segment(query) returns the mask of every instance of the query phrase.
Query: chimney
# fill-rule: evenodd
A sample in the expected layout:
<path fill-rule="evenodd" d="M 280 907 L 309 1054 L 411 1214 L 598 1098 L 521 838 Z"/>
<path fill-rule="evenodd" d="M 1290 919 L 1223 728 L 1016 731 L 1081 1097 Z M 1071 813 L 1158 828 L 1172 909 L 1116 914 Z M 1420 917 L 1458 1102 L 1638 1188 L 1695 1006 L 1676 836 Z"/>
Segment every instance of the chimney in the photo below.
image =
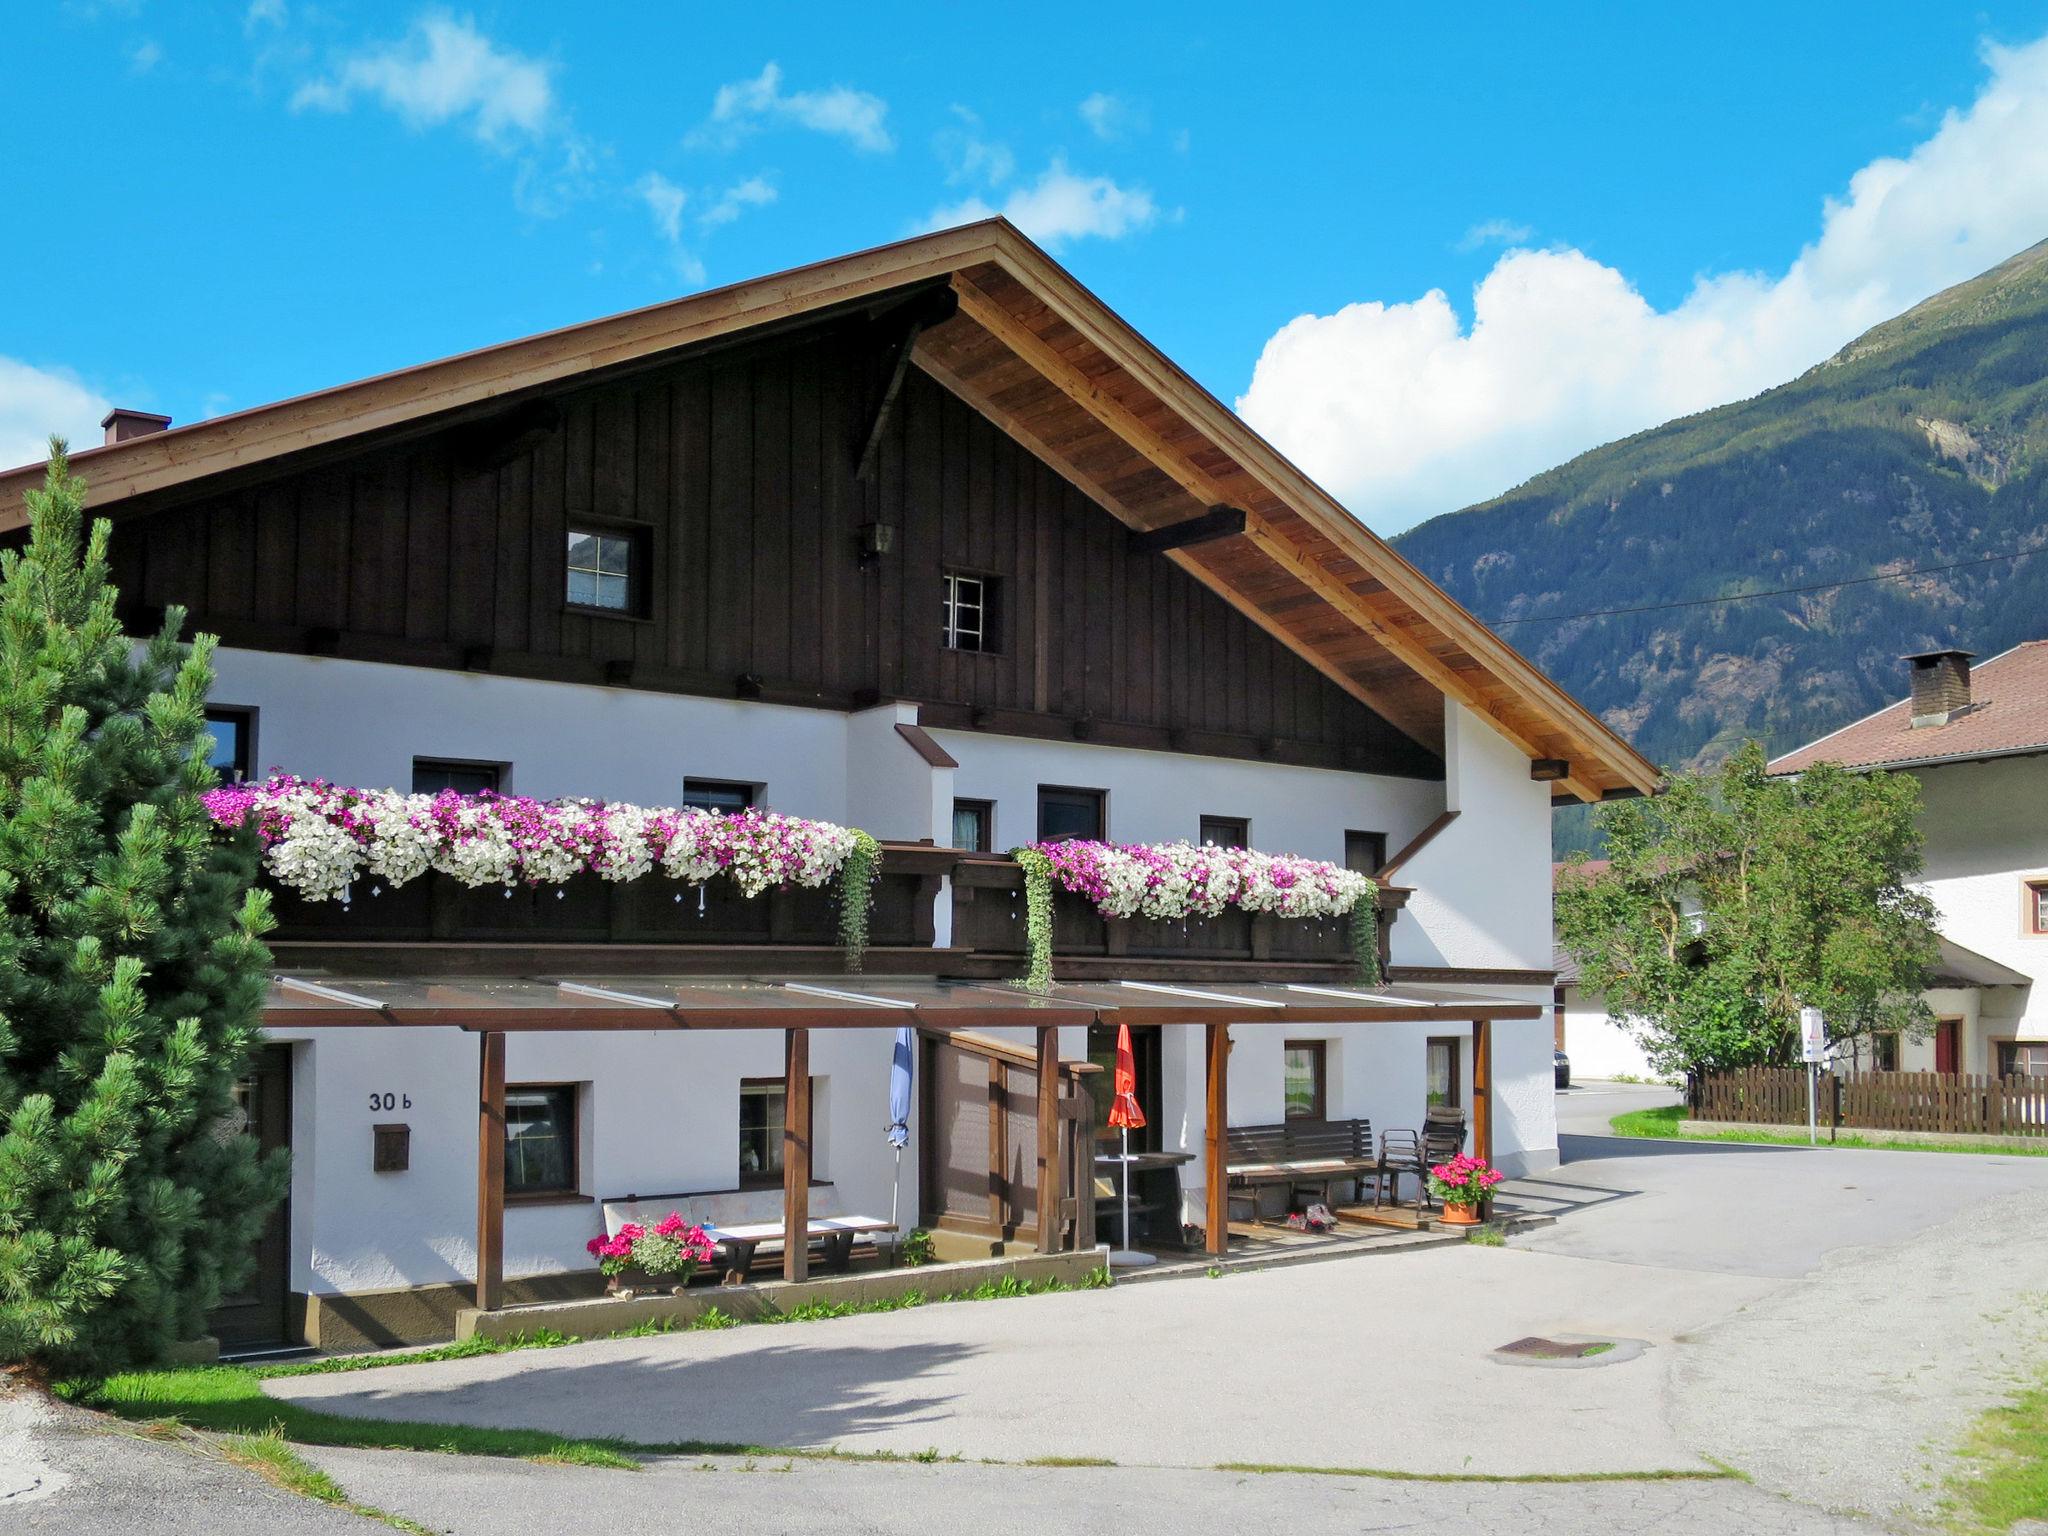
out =
<path fill-rule="evenodd" d="M 103 418 L 104 442 L 109 446 L 135 438 L 163 431 L 170 426 L 172 417 L 116 407 Z"/>
<path fill-rule="evenodd" d="M 1911 665 L 1911 725 L 1915 728 L 1943 725 L 1972 707 L 1970 663 L 1974 653 L 1958 649 L 1944 649 L 1908 655 L 1902 658 Z"/>

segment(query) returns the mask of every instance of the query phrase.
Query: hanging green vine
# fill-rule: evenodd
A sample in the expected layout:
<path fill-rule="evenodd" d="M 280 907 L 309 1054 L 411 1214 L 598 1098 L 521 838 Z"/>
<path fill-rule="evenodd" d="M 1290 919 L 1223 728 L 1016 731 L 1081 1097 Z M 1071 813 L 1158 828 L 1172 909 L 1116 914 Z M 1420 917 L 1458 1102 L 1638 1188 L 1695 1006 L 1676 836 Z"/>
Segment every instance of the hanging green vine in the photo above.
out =
<path fill-rule="evenodd" d="M 1052 963 L 1053 897 L 1052 863 L 1043 852 L 1032 848 L 1016 848 L 1010 854 L 1023 871 L 1026 912 L 1027 970 L 1019 984 L 1034 992 L 1049 992 L 1053 983 Z"/>
<path fill-rule="evenodd" d="M 1379 957 L 1379 924 L 1376 886 L 1369 882 L 1363 891 L 1354 900 L 1349 913 L 1350 941 L 1359 984 L 1376 986 L 1381 980 Z"/>
<path fill-rule="evenodd" d="M 848 853 L 840 873 L 840 903 L 839 932 L 845 971 L 856 974 L 861 971 L 870 936 L 870 920 L 880 861 L 880 847 L 875 838 L 855 828 L 853 849 Z"/>

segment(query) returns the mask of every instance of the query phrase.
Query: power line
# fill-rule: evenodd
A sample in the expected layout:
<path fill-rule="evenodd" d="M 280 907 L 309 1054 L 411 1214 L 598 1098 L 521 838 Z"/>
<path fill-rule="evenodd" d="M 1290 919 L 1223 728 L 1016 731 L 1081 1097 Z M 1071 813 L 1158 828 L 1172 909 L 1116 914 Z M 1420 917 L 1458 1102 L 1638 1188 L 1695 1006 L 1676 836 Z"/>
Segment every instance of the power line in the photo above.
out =
<path fill-rule="evenodd" d="M 1488 625 L 1496 629 L 1515 625 L 1546 622 L 1555 623 L 1585 618 L 1625 615 L 1732 603 L 1773 597 L 1814 593 L 1879 582 L 1901 580 L 1921 575 L 1940 573 L 2027 557 L 2040 551 L 2011 552 L 1964 561 L 1824 583 L 1715 597 L 1613 608 L 1558 615 L 1539 615 L 1491 620 Z"/>

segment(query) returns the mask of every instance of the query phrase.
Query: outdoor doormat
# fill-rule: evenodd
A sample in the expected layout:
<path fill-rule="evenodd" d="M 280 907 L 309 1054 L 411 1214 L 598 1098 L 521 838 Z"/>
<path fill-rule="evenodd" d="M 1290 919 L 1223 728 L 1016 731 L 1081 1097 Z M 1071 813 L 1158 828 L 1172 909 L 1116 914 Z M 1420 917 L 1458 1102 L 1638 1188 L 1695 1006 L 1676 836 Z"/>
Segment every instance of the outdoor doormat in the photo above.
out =
<path fill-rule="evenodd" d="M 1564 1334 L 1556 1336 L 1527 1336 L 1490 1350 L 1490 1357 L 1504 1364 L 1561 1368 L 1578 1368 L 1618 1363 L 1639 1357 L 1647 1346 L 1642 1340 Z"/>

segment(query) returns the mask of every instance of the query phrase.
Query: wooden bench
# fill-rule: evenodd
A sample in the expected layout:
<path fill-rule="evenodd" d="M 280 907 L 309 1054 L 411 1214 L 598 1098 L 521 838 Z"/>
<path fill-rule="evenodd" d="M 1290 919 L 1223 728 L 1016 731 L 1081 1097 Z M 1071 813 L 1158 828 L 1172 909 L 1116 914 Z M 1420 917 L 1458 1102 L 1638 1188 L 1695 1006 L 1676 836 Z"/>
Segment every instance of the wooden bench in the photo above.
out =
<path fill-rule="evenodd" d="M 1227 1175 L 1230 1186 L 1250 1201 L 1257 1218 L 1256 1190 L 1261 1186 L 1287 1185 L 1291 1200 L 1296 1190 L 1320 1189 L 1324 1203 L 1331 1203 L 1330 1186 L 1347 1179 L 1357 1182 L 1380 1171 L 1369 1119 L 1331 1121 L 1296 1119 L 1274 1125 L 1227 1127 Z"/>
<path fill-rule="evenodd" d="M 783 1193 L 779 1187 L 754 1190 L 730 1190 L 647 1196 L 631 1194 L 601 1202 L 607 1235 L 613 1235 L 628 1221 L 651 1227 L 672 1212 L 703 1229 L 718 1246 L 718 1259 L 725 1283 L 742 1284 L 761 1250 L 781 1251 L 788 1237 L 783 1218 Z M 813 1185 L 805 1240 L 818 1248 L 821 1268 L 840 1271 L 850 1267 L 856 1243 L 874 1244 L 881 1235 L 897 1231 L 895 1224 L 872 1217 L 839 1211 L 836 1186 Z"/>

